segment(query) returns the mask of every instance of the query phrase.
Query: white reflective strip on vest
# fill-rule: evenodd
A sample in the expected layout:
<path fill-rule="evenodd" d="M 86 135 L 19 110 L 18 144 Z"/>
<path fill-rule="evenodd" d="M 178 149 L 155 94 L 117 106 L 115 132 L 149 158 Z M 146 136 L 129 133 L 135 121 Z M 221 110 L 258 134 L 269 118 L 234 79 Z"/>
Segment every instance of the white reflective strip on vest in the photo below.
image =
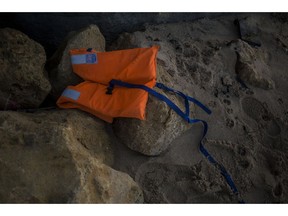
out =
<path fill-rule="evenodd" d="M 72 89 L 68 89 L 68 88 L 63 91 L 62 96 L 64 96 L 71 99 L 75 100 L 79 100 L 78 99 L 80 95 L 80 92 Z"/>
<path fill-rule="evenodd" d="M 98 61 L 96 53 L 88 53 L 90 54 L 86 54 L 72 55 L 71 58 L 71 63 L 74 64 L 97 64 L 97 59 Z"/>

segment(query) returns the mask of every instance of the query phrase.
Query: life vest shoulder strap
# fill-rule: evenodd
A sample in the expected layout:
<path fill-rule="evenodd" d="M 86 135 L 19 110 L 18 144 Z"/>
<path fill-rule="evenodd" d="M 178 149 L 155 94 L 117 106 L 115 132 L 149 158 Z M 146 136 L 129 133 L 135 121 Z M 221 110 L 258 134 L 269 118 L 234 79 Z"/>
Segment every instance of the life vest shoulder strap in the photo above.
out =
<path fill-rule="evenodd" d="M 111 80 L 107 89 L 107 94 L 112 94 L 112 93 L 114 86 L 118 86 L 130 88 L 138 88 L 146 91 L 150 94 L 163 101 L 164 102 L 187 122 L 189 123 L 193 120 L 189 117 L 190 112 L 189 105 L 189 101 L 194 103 L 202 109 L 208 114 L 210 115 L 211 114 L 211 110 L 199 101 L 181 92 L 168 87 L 161 83 L 157 82 L 155 86 L 156 87 L 166 91 L 172 92 L 178 95 L 184 99 L 185 101 L 185 112 L 184 112 L 174 103 L 168 98 L 164 95 L 159 93 L 151 88 L 148 87 L 144 85 L 134 84 L 125 82 L 118 80 L 113 80 L 115 79 Z"/>

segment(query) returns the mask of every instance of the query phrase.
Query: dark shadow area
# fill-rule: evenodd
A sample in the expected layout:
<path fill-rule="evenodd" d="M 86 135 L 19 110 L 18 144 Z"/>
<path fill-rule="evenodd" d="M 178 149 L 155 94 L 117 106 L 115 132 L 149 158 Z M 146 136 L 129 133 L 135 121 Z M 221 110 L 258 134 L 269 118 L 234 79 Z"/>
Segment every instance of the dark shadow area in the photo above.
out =
<path fill-rule="evenodd" d="M 145 24 L 154 24 L 167 23 L 192 21 L 204 17 L 216 17 L 224 13 L 0 13 L 0 28 L 9 27 L 19 30 L 26 34 L 31 38 L 43 45 L 45 49 L 48 58 L 53 54 L 61 42 L 67 35 L 69 32 L 78 30 L 91 24 L 97 24 L 106 40 L 106 44 L 109 45 L 117 38 L 120 33 L 126 32 L 143 31 L 145 28 Z"/>

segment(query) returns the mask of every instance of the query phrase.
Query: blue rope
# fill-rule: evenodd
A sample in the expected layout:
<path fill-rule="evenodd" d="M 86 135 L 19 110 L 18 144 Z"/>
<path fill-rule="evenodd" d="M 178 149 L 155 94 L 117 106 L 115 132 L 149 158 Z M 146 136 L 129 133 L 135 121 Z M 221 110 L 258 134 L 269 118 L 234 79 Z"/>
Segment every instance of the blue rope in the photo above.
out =
<path fill-rule="evenodd" d="M 156 87 L 157 87 L 166 91 L 172 92 L 182 97 L 185 101 L 185 113 L 174 103 L 169 99 L 165 96 L 148 87 L 144 85 L 134 84 L 129 83 L 118 80 L 111 80 L 108 89 L 111 94 L 113 89 L 115 85 L 123 87 L 132 88 L 138 88 L 146 91 L 150 94 L 156 97 L 164 102 L 179 115 L 186 121 L 191 124 L 199 122 L 203 124 L 204 130 L 200 142 L 199 150 L 207 159 L 211 163 L 220 170 L 220 172 L 225 179 L 232 191 L 238 198 L 239 203 L 244 203 L 243 199 L 241 198 L 236 186 L 230 175 L 223 165 L 217 162 L 212 156 L 205 148 L 202 142 L 207 133 L 208 129 L 208 125 L 206 121 L 199 119 L 191 119 L 189 116 L 190 111 L 189 110 L 189 101 L 194 103 L 205 111 L 209 115 L 212 113 L 211 110 L 204 105 L 199 101 L 194 98 L 188 96 L 181 92 L 168 87 L 161 83 L 156 82 Z"/>

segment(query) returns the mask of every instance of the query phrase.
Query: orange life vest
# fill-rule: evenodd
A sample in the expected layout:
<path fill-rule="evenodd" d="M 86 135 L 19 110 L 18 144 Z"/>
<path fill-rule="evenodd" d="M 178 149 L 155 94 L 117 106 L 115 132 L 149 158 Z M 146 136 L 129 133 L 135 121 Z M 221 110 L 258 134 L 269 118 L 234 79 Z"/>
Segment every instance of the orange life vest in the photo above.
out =
<path fill-rule="evenodd" d="M 73 71 L 86 81 L 76 86 L 68 86 L 57 101 L 58 106 L 64 108 L 77 108 L 90 113 L 108 122 L 112 122 L 114 117 L 126 117 L 137 118 L 143 120 L 145 117 L 145 110 L 148 97 L 148 92 L 164 102 L 188 123 L 194 123 L 201 122 L 205 128 L 200 142 L 200 151 L 209 161 L 218 168 L 235 195 L 239 195 L 238 191 L 231 177 L 224 167 L 213 158 L 203 145 L 202 142 L 208 130 L 208 125 L 206 121 L 199 119 L 191 119 L 189 116 L 189 102 L 193 102 L 209 114 L 212 113 L 207 107 L 197 100 L 179 91 L 170 88 L 160 83 L 156 83 L 156 58 L 158 47 L 154 46 L 150 48 L 140 48 L 108 52 L 97 52 L 93 50 L 79 49 L 70 51 Z M 154 86 L 170 92 L 172 92 L 185 99 L 185 113 L 175 104 L 165 96 L 160 94 L 152 89 Z M 240 196 L 239 202 L 243 202 Z"/>
<path fill-rule="evenodd" d="M 72 67 L 75 73 L 86 81 L 76 86 L 68 86 L 57 101 L 57 105 L 62 108 L 77 108 L 90 113 L 106 121 L 111 123 L 114 117 L 128 117 L 132 118 L 145 119 L 145 111 L 148 98 L 148 93 L 141 89 L 129 89 L 120 87 L 113 89 L 113 94 L 109 94 L 109 82 L 113 79 L 135 84 L 143 85 L 152 88 L 156 85 L 156 57 L 159 47 L 154 46 L 150 48 L 139 48 L 107 52 L 98 52 L 94 50 L 80 49 L 75 49 L 70 51 Z"/>

